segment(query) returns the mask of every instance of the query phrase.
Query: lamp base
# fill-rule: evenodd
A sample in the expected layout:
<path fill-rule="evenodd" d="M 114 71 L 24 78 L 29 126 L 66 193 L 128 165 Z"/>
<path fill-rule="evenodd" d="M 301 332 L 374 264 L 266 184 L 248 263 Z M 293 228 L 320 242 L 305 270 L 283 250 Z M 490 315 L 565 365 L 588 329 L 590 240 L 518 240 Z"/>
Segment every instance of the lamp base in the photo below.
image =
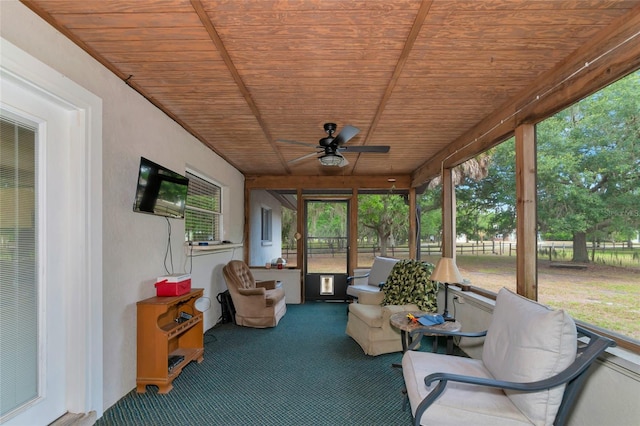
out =
<path fill-rule="evenodd" d="M 444 283 L 445 288 L 444 301 L 445 302 L 444 311 L 442 315 L 445 322 L 446 321 L 455 321 L 455 318 L 450 315 L 448 311 L 448 289 L 449 285 L 448 283 Z"/>

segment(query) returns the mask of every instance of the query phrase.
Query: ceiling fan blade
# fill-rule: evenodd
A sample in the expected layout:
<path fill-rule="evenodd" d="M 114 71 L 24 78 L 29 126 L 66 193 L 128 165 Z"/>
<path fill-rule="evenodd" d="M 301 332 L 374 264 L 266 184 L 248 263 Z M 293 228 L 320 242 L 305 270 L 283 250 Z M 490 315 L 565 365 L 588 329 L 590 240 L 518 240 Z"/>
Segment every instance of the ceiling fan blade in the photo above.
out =
<path fill-rule="evenodd" d="M 290 144 L 299 145 L 308 147 L 317 148 L 317 145 L 308 143 L 301 142 L 293 140 L 279 139 L 277 139 L 276 142 L 280 142 Z"/>
<path fill-rule="evenodd" d="M 339 146 L 345 143 L 358 134 L 360 131 L 359 129 L 353 126 L 349 125 L 345 125 L 340 132 L 335 138 L 332 143 L 334 146 Z"/>
<path fill-rule="evenodd" d="M 288 164 L 294 164 L 307 159 L 313 157 L 317 156 L 317 153 L 315 152 L 304 155 L 304 156 L 296 158 L 292 160 L 288 161 Z"/>
<path fill-rule="evenodd" d="M 385 153 L 389 152 L 390 146 L 371 146 L 361 145 L 359 146 L 344 146 L 338 147 L 338 151 L 348 153 L 352 152 L 357 153 Z"/>

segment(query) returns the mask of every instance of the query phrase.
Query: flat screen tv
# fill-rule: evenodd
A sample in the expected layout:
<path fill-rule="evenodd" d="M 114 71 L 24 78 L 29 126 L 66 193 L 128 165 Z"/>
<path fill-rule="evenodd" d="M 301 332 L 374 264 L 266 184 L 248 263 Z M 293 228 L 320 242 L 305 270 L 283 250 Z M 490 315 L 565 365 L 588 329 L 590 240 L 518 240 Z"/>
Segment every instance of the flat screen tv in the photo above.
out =
<path fill-rule="evenodd" d="M 146 213 L 174 218 L 184 218 L 184 214 L 189 180 L 185 177 L 141 156 L 136 194 L 133 209 L 136 212 Z"/>

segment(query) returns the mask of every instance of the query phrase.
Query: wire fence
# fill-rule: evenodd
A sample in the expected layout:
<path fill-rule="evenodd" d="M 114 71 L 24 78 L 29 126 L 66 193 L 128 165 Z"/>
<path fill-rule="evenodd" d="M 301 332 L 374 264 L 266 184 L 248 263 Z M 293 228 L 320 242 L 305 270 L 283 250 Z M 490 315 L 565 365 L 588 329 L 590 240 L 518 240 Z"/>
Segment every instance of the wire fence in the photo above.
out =
<path fill-rule="evenodd" d="M 633 267 L 640 267 L 640 242 L 600 242 L 598 243 L 586 243 L 590 262 L 610 266 Z M 456 253 L 460 255 L 484 255 L 517 256 L 517 243 L 512 241 L 497 241 L 481 241 L 460 243 L 456 243 Z M 553 262 L 570 262 L 573 257 L 573 245 L 571 241 L 557 241 L 555 242 L 542 242 L 538 244 L 538 259 Z M 323 239 L 319 238 L 311 241 L 307 249 L 307 257 L 345 254 L 347 249 L 347 243 L 346 238 Z M 382 255 L 379 245 L 358 245 L 358 255 L 373 259 L 373 257 Z M 408 245 L 387 247 L 386 257 L 408 258 L 410 253 Z M 439 243 L 423 243 L 420 248 L 421 256 L 438 256 L 441 252 L 442 248 Z M 284 245 L 282 249 L 283 258 L 292 260 L 296 258 L 296 248 Z"/>

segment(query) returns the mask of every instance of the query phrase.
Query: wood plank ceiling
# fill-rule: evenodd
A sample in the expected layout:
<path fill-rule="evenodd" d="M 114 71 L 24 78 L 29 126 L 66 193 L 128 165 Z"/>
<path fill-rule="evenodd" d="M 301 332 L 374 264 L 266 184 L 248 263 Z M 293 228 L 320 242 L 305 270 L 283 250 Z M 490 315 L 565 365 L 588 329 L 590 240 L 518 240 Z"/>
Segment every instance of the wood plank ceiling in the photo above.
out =
<path fill-rule="evenodd" d="M 575 51 L 629 13 L 637 13 L 639 0 L 432 0 L 254 0 L 109 0 L 99 1 L 67 0 L 28 0 L 24 3 L 114 72 L 245 175 L 411 175 L 429 163 L 432 158 L 538 79 L 558 66 Z M 336 122 L 339 130 L 348 123 L 362 130 L 348 145 L 390 145 L 389 153 L 344 154 L 350 165 L 340 168 L 324 168 L 313 157 L 293 163 L 289 162 L 316 150 L 311 146 L 280 142 L 280 138 L 315 145 L 324 135 L 324 122 Z"/>

